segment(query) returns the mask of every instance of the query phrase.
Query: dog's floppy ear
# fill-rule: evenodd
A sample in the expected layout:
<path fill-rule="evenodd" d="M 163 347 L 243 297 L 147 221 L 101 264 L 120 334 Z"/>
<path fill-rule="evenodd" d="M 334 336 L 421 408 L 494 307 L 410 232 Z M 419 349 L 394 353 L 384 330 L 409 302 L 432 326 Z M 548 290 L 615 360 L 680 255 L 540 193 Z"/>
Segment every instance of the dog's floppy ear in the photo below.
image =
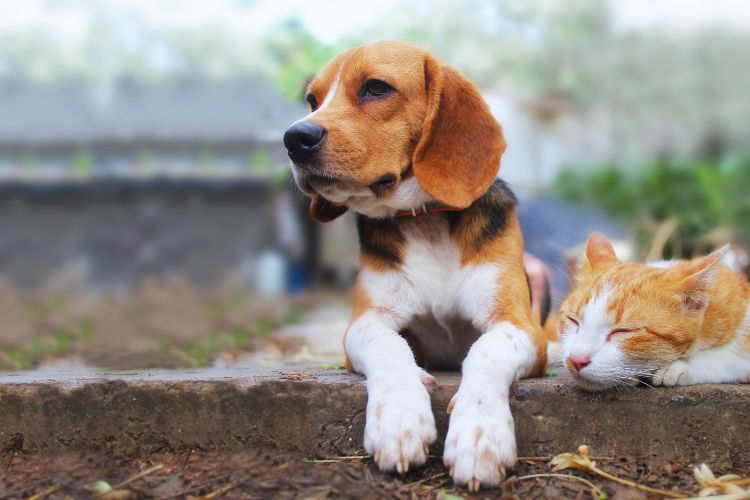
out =
<path fill-rule="evenodd" d="M 333 204 L 319 195 L 315 194 L 312 198 L 309 210 L 310 215 L 315 221 L 323 223 L 332 221 L 343 214 L 349 209 L 345 206 Z"/>
<path fill-rule="evenodd" d="M 413 165 L 417 180 L 424 190 L 437 200 L 452 207 L 465 208 L 487 191 L 497 175 L 500 165 L 500 158 L 506 147 L 501 128 L 490 112 L 487 105 L 475 86 L 454 69 L 440 65 L 438 61 L 426 54 L 424 70 L 427 95 L 427 109 L 422 134 L 413 156 Z"/>

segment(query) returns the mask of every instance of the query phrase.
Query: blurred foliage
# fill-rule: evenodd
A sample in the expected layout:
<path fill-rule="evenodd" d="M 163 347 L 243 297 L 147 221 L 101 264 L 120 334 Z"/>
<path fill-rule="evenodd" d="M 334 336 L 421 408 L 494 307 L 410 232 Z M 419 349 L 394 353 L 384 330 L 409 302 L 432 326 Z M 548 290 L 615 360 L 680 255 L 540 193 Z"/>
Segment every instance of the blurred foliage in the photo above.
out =
<path fill-rule="evenodd" d="M 527 104 L 531 110 L 562 109 L 592 116 L 609 116 L 617 143 L 618 157 L 644 158 L 643 152 L 686 157 L 700 156 L 711 139 L 719 137 L 725 151 L 745 150 L 748 146 L 746 113 L 750 110 L 750 73 L 737 64 L 750 50 L 750 35 L 745 32 L 709 28 L 693 31 L 627 30 L 618 28 L 612 3 L 599 0 L 561 0 L 554 2 L 515 0 L 437 0 L 433 2 L 401 2 L 384 14 L 374 17 L 371 26 L 333 44 L 325 45 L 308 32 L 298 19 L 290 19 L 269 32 L 263 48 L 268 63 L 264 66 L 286 97 L 300 99 L 306 79 L 315 74 L 332 56 L 349 47 L 381 39 L 402 39 L 419 43 L 462 71 L 483 88 L 501 91 Z"/>
<path fill-rule="evenodd" d="M 204 148 L 199 151 L 197 165 L 201 168 L 210 170 L 215 164 L 215 155 L 213 151 L 206 148 Z"/>
<path fill-rule="evenodd" d="M 350 8 L 362 8 L 370 24 L 333 43 L 323 43 L 314 36 L 297 16 L 258 30 L 230 18 L 230 14 L 246 21 L 262 14 L 263 2 L 236 2 L 223 17 L 192 25 L 154 24 L 136 2 L 62 2 L 46 0 L 50 12 L 83 11 L 88 21 L 76 37 L 68 37 L 50 15 L 42 29 L 0 31 L 0 82 L 72 80 L 91 84 L 97 96 L 105 96 L 115 81 L 136 81 L 156 85 L 187 79 L 232 79 L 262 72 L 274 81 L 281 93 L 291 99 L 300 99 L 305 81 L 341 50 L 366 42 L 385 39 L 402 39 L 419 43 L 487 89 L 499 90 L 538 108 L 551 101 L 582 113 L 610 117 L 619 153 L 640 152 L 644 142 L 656 142 L 661 153 L 696 157 L 708 136 L 720 135 L 729 150 L 737 151 L 737 144 L 747 146 L 747 116 L 750 111 L 750 73 L 742 63 L 750 52 L 750 34 L 746 31 L 708 25 L 697 29 L 628 28 L 618 25 L 618 2 L 603 0 L 437 0 L 429 2 L 400 1 L 388 9 L 353 4 Z"/>
<path fill-rule="evenodd" d="M 153 152 L 146 150 L 139 150 L 136 155 L 136 164 L 142 171 L 147 172 L 151 172 L 155 170 L 156 162 Z"/>
<path fill-rule="evenodd" d="M 552 187 L 553 193 L 570 202 L 593 205 L 633 226 L 641 246 L 645 248 L 650 242 L 659 225 L 670 219 L 676 220 L 677 228 L 665 250 L 665 258 L 689 256 L 696 252 L 703 252 L 716 241 L 710 241 L 710 236 L 723 228 L 733 238 L 750 242 L 750 157 L 736 157 L 725 161 L 661 162 L 646 165 L 604 166 L 597 168 L 567 168 L 560 172 Z"/>
<path fill-rule="evenodd" d="M 437 0 L 429 3 L 415 2 L 401 4 L 359 38 L 364 41 L 388 38 L 407 39 L 422 44 L 486 89 L 494 89 L 527 103 L 533 109 L 544 108 L 547 103 L 558 103 L 563 109 L 592 117 L 608 116 L 618 151 L 617 158 L 643 158 L 644 144 L 653 144 L 659 155 L 698 157 L 708 139 L 719 135 L 726 150 L 748 150 L 747 115 L 750 110 L 750 73 L 739 63 L 750 50 L 749 32 L 709 27 L 693 31 L 623 29 L 617 25 L 616 3 L 597 0 L 561 0 L 553 2 L 516 0 L 493 1 L 477 0 Z"/>
<path fill-rule="evenodd" d="M 24 153 L 22 157 L 21 164 L 24 170 L 32 171 L 35 170 L 38 164 L 38 161 L 36 157 L 33 153 Z"/>
<path fill-rule="evenodd" d="M 82 177 L 89 175 L 92 171 L 93 167 L 93 157 L 90 150 L 86 149 L 82 149 L 76 152 L 71 162 L 71 169 L 73 176 Z"/>
<path fill-rule="evenodd" d="M 310 34 L 298 18 L 289 18 L 271 31 L 264 43 L 264 50 L 268 57 L 273 78 L 277 87 L 283 95 L 291 100 L 301 100 L 304 94 L 306 82 L 318 72 L 324 64 L 338 53 L 351 45 L 343 41 L 332 45 L 323 44 Z"/>
<path fill-rule="evenodd" d="M 270 154 L 267 149 L 261 148 L 257 148 L 250 156 L 248 166 L 250 170 L 258 171 L 262 172 L 272 167 L 273 163 Z"/>

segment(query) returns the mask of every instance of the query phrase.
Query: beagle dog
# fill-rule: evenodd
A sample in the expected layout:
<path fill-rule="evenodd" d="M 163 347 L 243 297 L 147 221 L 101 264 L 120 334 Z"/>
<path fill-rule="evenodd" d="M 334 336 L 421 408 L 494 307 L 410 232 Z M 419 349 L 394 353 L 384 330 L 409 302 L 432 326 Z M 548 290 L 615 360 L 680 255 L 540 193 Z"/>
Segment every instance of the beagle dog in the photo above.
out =
<path fill-rule="evenodd" d="M 455 483 L 467 485 L 472 490 L 498 484 L 516 460 L 514 429 L 509 404 L 509 385 L 521 377 L 544 374 L 547 342 L 538 314 L 532 313 L 529 288 L 523 265 L 523 240 L 515 212 L 516 198 L 506 184 L 497 178 L 501 156 L 506 146 L 500 125 L 496 122 L 476 87 L 460 74 L 417 46 L 389 40 L 355 48 L 338 55 L 308 84 L 306 98 L 312 113 L 291 125 L 284 136 L 297 186 L 311 198 L 310 215 L 319 222 L 331 221 L 349 210 L 356 212 L 361 253 L 351 321 L 344 340 L 348 369 L 365 375 L 368 394 L 364 445 L 382 470 L 404 471 L 424 463 L 437 434 L 428 389 L 436 380 L 424 370 L 462 369 L 461 383 L 447 410 L 451 413 L 443 457 Z"/>

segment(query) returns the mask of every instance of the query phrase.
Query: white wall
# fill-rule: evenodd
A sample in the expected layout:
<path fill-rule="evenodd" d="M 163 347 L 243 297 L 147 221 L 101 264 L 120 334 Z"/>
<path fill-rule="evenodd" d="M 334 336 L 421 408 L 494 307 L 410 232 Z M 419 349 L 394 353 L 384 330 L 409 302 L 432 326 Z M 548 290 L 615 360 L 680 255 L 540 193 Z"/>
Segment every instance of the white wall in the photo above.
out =
<path fill-rule="evenodd" d="M 611 139 L 613 135 L 605 117 L 588 116 L 584 117 L 571 110 L 564 111 L 552 124 L 543 124 L 537 121 L 520 100 L 497 93 L 491 93 L 484 96 L 497 120 L 502 124 L 508 147 L 502 159 L 500 176 L 519 192 L 533 192 L 549 185 L 562 167 L 573 165 L 590 165 L 606 161 L 613 150 Z"/>

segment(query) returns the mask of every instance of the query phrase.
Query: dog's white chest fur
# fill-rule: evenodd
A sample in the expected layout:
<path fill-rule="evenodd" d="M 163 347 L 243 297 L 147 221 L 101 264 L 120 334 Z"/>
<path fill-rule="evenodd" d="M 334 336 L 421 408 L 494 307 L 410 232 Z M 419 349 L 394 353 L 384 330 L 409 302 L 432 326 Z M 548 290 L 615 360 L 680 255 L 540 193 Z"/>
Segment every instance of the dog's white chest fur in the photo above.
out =
<path fill-rule="evenodd" d="M 379 273 L 363 269 L 361 277 L 362 285 L 376 307 L 394 311 L 397 317 L 397 329 L 404 332 L 419 345 L 424 364 L 431 368 L 448 368 L 455 369 L 464 358 L 469 348 L 479 336 L 481 327 L 485 325 L 495 295 L 499 272 L 498 266 L 493 264 L 475 265 L 461 265 L 460 250 L 450 236 L 447 221 L 435 219 L 428 224 L 413 224 L 405 234 L 406 240 L 402 264 L 398 270 Z"/>

